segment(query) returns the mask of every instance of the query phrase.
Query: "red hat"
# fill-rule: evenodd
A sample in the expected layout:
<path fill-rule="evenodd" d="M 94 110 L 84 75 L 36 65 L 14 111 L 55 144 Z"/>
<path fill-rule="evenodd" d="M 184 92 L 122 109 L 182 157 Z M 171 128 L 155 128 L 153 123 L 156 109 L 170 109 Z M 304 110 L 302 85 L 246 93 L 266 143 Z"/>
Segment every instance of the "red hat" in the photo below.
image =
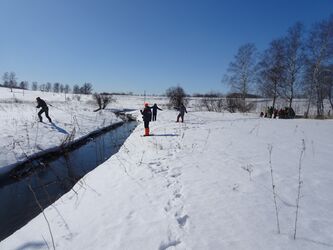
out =
<path fill-rule="evenodd" d="M 144 106 L 147 107 L 148 105 L 147 101 L 145 104 L 144 102 Z"/>

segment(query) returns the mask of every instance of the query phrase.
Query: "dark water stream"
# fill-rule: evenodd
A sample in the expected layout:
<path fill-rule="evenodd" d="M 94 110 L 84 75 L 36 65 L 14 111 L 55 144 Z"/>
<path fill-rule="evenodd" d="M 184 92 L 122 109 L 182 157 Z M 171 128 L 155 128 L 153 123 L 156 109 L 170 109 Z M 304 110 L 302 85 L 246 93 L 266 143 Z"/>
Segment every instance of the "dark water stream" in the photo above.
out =
<path fill-rule="evenodd" d="M 0 187 L 0 241 L 4 239 L 13 233 L 39 214 L 41 210 L 38 203 L 44 208 L 50 205 L 73 187 L 84 175 L 92 170 L 102 163 L 118 151 L 121 146 L 137 125 L 137 122 L 128 122 L 112 128 L 107 132 L 87 138 L 78 146 L 70 147 L 64 152 L 55 154 L 51 157 L 42 156 L 25 163 L 24 169 L 20 171 L 19 177 L 14 180 L 7 181 L 1 180 Z"/>

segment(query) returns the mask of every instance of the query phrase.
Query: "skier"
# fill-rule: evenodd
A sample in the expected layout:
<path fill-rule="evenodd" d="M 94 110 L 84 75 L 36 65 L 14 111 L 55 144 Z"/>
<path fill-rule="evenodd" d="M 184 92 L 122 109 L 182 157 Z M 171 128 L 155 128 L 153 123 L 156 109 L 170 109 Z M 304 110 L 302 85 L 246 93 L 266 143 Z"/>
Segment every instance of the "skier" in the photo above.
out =
<path fill-rule="evenodd" d="M 152 121 L 156 121 L 157 115 L 157 110 L 161 110 L 161 111 L 163 110 L 159 108 L 156 103 L 152 106 L 153 113 L 152 111 Z"/>
<path fill-rule="evenodd" d="M 37 100 L 37 104 L 39 104 L 35 107 L 37 108 L 41 108 L 42 109 L 38 112 L 38 116 L 41 123 L 42 122 L 42 118 L 41 114 L 45 112 L 45 115 L 48 119 L 51 124 L 52 122 L 52 121 L 50 117 L 49 116 L 49 112 L 48 112 L 49 110 L 47 105 L 45 101 L 39 97 L 37 97 L 36 100 Z"/>
<path fill-rule="evenodd" d="M 151 107 L 149 107 L 148 103 L 145 103 L 145 106 L 143 112 L 141 109 L 140 112 L 141 112 L 144 123 L 145 132 L 145 136 L 149 136 L 149 123 L 151 120 L 152 115 L 151 111 Z"/>
<path fill-rule="evenodd" d="M 183 103 L 182 103 L 179 108 L 177 108 L 179 111 L 179 113 L 177 117 L 177 122 L 179 122 L 179 118 L 181 118 L 181 122 L 185 121 L 184 120 L 184 114 L 188 112 L 187 111 Z"/>

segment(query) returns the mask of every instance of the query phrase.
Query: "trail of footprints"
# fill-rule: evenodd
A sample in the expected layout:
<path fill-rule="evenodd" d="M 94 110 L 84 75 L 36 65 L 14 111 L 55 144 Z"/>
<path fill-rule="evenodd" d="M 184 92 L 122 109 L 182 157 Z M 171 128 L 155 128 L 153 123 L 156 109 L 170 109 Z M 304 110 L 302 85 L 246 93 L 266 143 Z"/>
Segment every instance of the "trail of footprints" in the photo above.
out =
<path fill-rule="evenodd" d="M 187 230 L 186 226 L 189 219 L 189 216 L 185 213 L 182 191 L 182 186 L 180 178 L 181 178 L 182 172 L 180 167 L 171 167 L 166 164 L 162 164 L 160 161 L 148 163 L 148 166 L 152 173 L 152 177 L 155 175 L 161 175 L 166 179 L 165 187 L 170 194 L 169 199 L 164 207 L 164 211 L 169 215 L 175 219 L 174 223 L 170 223 L 168 231 L 167 240 L 160 243 L 159 250 L 164 250 L 169 248 L 174 247 L 182 243 L 181 238 L 186 234 Z M 167 160 L 166 158 L 159 160 Z"/>

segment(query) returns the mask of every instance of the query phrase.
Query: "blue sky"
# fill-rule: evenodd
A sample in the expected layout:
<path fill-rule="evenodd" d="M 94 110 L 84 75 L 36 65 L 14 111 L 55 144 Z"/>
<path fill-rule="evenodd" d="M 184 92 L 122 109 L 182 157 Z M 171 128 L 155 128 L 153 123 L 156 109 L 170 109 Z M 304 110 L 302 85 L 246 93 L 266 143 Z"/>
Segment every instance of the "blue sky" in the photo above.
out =
<path fill-rule="evenodd" d="M 118 91 L 140 93 L 163 93 L 168 87 L 180 85 L 189 93 L 205 93 L 211 91 L 227 92 L 228 88 L 220 82 L 229 64 L 240 45 L 249 42 L 255 43 L 260 51 L 265 49 L 271 40 L 284 35 L 287 29 L 297 21 L 303 22 L 307 28 L 333 13 L 333 2 L 329 0 L 242 0 L 201 0 L 83 0 L 0 0 L 0 75 L 9 70 L 16 72 L 19 81 L 56 82 L 73 85 L 91 81 L 95 91 Z"/>

